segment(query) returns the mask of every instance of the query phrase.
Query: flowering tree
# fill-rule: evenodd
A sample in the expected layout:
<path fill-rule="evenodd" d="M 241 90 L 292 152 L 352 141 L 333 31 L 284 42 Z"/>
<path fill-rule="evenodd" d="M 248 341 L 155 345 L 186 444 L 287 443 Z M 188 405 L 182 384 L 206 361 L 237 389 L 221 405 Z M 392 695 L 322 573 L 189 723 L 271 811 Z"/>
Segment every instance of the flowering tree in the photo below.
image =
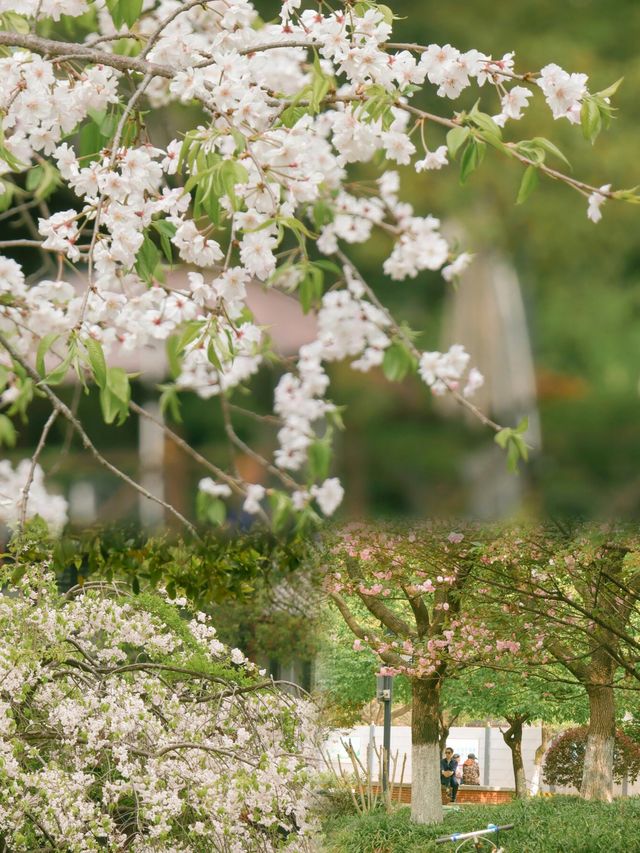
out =
<path fill-rule="evenodd" d="M 154 417 L 131 400 L 129 377 L 119 361 L 121 354 L 166 344 L 172 380 L 161 389 L 164 409 L 175 419 L 182 391 L 220 400 L 229 443 L 261 464 L 269 481 L 252 483 L 196 454 L 163 422 L 165 435 L 204 467 L 198 506 L 203 517 L 222 523 L 228 497 L 241 501 L 245 510 L 281 525 L 296 511 L 305 525 L 336 511 L 344 492 L 338 478 L 328 476 L 331 436 L 340 416 L 328 398 L 328 364 L 346 358 L 357 372 L 380 366 L 392 381 L 416 370 L 434 394 L 451 394 L 493 431 L 514 465 L 527 453 L 523 427 L 504 429 L 477 410 L 469 398 L 483 380 L 459 343 L 445 353 L 418 351 L 411 329 L 396 321 L 355 267 L 344 249 L 375 237 L 389 242 L 384 272 L 398 282 L 432 269 L 451 282 L 472 260 L 467 252 L 457 254 L 442 235 L 437 218 L 421 216 L 401 200 L 398 164 L 422 174 L 458 158 L 463 182 L 480 165 L 488 145 L 524 168 L 518 201 L 524 201 L 541 176 L 560 181 L 588 199 L 588 217 L 597 222 L 605 199 L 639 200 L 633 191 L 591 186 L 564 172 L 563 153 L 547 138 L 511 139 L 508 131 L 538 93 L 545 99 L 555 118 L 577 124 L 591 141 L 610 120 L 615 85 L 592 94 L 586 76 L 549 64 L 539 72 L 516 70 L 513 53 L 497 59 L 473 49 L 463 53 L 451 46 L 393 43 L 391 9 L 371 0 L 336 7 L 285 0 L 278 21 L 264 24 L 250 0 L 0 0 L 0 176 L 0 215 L 7 224 L 26 223 L 27 235 L 0 240 L 0 390 L 0 438 L 7 444 L 15 439 L 14 418 L 26 412 L 33 395 L 44 395 L 52 408 L 32 462 L 17 473 L 0 472 L 17 487 L 3 505 L 2 516 L 18 524 L 47 503 L 31 494 L 40 485 L 38 460 L 54 420 L 63 417 L 99 463 L 189 526 L 189 519 L 117 468 L 99 452 L 76 414 L 54 390 L 69 374 L 98 390 L 105 423 L 121 423 L 127 416 Z M 317 319 L 317 338 L 285 362 L 273 396 L 278 445 L 273 458 L 265 458 L 244 443 L 234 428 L 239 409 L 230 399 L 273 355 L 266 332 L 255 323 L 244 298 L 250 279 L 294 295 Z M 484 97 L 469 111 L 426 112 L 418 103 L 422 88 L 435 91 L 447 106 L 472 86 Z M 156 130 L 168 124 L 166 109 L 183 106 L 190 127 L 167 143 Z M 10 252 L 29 247 L 41 260 L 40 270 L 28 277 Z M 360 180 L 354 164 L 381 162 L 375 183 Z M 169 284 L 164 271 L 173 263 L 186 266 L 181 282 Z M 50 210 L 58 186 L 65 187 L 66 208 Z"/>
<path fill-rule="evenodd" d="M 441 694 L 445 680 L 469 666 L 477 666 L 488 660 L 495 662 L 519 650 L 521 644 L 508 632 L 497 636 L 485 621 L 481 610 L 475 606 L 478 600 L 472 573 L 476 558 L 478 530 L 469 540 L 461 532 L 450 532 L 450 528 L 426 526 L 413 529 L 393 528 L 378 525 L 375 529 L 364 526 L 348 528 L 331 549 L 328 558 L 327 591 L 355 638 L 354 649 L 368 648 L 375 652 L 383 664 L 382 673 L 406 675 L 410 680 L 412 695 L 412 818 L 418 822 L 436 822 L 442 819 L 439 766 Z M 359 619 L 359 608 L 364 605 L 367 620 Z"/>
<path fill-rule="evenodd" d="M 582 685 L 588 696 L 590 714 L 581 792 L 585 798 L 610 800 L 612 796 L 614 739 L 616 720 L 616 688 L 637 687 L 639 651 L 637 632 L 640 615 L 640 565 L 638 558 L 640 545 L 636 531 L 605 527 L 591 529 L 587 527 L 568 531 L 552 528 L 522 529 L 505 531 L 490 543 L 479 562 L 487 585 L 486 594 L 498 603 L 508 617 L 525 618 L 540 639 L 542 650 L 565 670 L 568 680 Z M 540 662 L 546 666 L 544 655 Z"/>
<path fill-rule="evenodd" d="M 13 564 L 7 563 L 0 574 L 0 584 L 7 583 L 15 566 L 25 570 L 13 596 L 0 595 L 0 625 L 3 641 L 0 651 L 0 837 L 11 850 L 229 851 L 305 850 L 310 828 L 307 818 L 309 772 L 314 756 L 314 719 L 306 702 L 281 694 L 238 650 L 224 647 L 203 612 L 184 620 L 183 601 L 168 601 L 158 596 L 122 594 L 120 586 L 92 583 L 60 596 L 47 563 L 27 563 L 20 549 Z"/>

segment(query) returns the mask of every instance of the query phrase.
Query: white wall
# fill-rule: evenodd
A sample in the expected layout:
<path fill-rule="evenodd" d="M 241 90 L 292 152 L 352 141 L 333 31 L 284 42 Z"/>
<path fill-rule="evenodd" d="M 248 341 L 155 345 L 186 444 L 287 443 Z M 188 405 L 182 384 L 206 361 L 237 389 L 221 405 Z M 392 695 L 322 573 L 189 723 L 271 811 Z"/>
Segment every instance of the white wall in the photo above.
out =
<path fill-rule="evenodd" d="M 481 784 L 496 787 L 514 788 L 514 780 L 510 752 L 498 727 L 468 727 L 451 727 L 447 743 L 465 759 L 468 752 L 474 752 L 479 760 Z M 343 767 L 350 768 L 350 762 L 340 744 L 341 740 L 350 740 L 363 765 L 367 765 L 367 747 L 369 740 L 369 726 L 357 726 L 352 729 L 334 730 L 327 739 L 325 750 L 332 758 L 337 770 L 337 759 L 339 755 Z M 391 753 L 399 752 L 396 780 L 398 783 L 404 754 L 406 758 L 404 781 L 411 782 L 411 730 L 409 726 L 391 726 Z M 541 741 L 541 729 L 537 726 L 526 726 L 523 730 L 523 757 L 527 782 L 533 777 L 535 752 Z M 375 740 L 378 747 L 382 746 L 383 730 L 381 726 L 374 726 Z M 640 794 L 640 781 L 628 786 L 627 794 Z M 374 759 L 374 779 L 378 774 L 377 763 Z M 623 787 L 617 786 L 614 793 L 620 796 Z M 542 790 L 550 790 L 548 786 L 541 785 Z M 562 792 L 576 794 L 573 789 Z M 488 769 L 486 758 L 488 746 Z"/>

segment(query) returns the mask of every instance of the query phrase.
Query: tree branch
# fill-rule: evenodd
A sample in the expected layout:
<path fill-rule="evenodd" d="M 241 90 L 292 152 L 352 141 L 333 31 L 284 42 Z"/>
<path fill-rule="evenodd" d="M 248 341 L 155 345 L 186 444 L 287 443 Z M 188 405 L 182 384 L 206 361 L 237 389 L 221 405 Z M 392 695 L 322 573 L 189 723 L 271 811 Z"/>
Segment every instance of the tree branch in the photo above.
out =
<path fill-rule="evenodd" d="M 62 415 L 73 427 L 79 436 L 83 445 L 101 465 L 130 486 L 140 494 L 158 504 L 177 518 L 189 531 L 193 535 L 197 537 L 197 531 L 190 521 L 170 504 L 150 492 L 106 459 L 97 449 L 87 434 L 82 425 L 63 401 L 53 392 L 49 386 L 42 382 L 41 378 L 34 368 L 21 356 L 17 352 L 4 336 L 0 332 L 0 344 L 8 353 L 15 362 L 21 366 L 41 390 L 49 400 L 55 411 Z"/>

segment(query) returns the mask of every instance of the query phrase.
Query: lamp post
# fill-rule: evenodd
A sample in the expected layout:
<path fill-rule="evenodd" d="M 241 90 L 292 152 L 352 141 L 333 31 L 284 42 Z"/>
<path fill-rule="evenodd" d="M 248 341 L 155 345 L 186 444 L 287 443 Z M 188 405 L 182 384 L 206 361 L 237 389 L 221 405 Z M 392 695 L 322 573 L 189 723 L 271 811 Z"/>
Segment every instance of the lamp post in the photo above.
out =
<path fill-rule="evenodd" d="M 382 770 L 382 787 L 383 795 L 387 795 L 389 787 L 390 742 L 391 734 L 391 714 L 393 683 L 393 675 L 379 674 L 377 677 L 377 689 L 376 693 L 378 701 L 384 702 L 383 737 Z"/>

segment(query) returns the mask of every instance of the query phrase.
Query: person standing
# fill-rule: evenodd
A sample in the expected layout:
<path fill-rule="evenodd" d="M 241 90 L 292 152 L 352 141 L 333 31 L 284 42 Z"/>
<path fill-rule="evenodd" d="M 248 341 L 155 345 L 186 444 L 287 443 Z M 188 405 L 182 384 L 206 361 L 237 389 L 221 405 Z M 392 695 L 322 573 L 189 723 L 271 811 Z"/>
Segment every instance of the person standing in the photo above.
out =
<path fill-rule="evenodd" d="M 480 785 L 479 763 L 474 753 L 470 753 L 462 766 L 462 782 L 466 785 Z"/>
<path fill-rule="evenodd" d="M 444 756 L 441 760 L 441 783 L 450 793 L 450 798 L 451 802 L 455 802 L 459 785 L 455 776 L 458 764 L 453 755 L 453 750 L 450 748 L 445 748 Z"/>

